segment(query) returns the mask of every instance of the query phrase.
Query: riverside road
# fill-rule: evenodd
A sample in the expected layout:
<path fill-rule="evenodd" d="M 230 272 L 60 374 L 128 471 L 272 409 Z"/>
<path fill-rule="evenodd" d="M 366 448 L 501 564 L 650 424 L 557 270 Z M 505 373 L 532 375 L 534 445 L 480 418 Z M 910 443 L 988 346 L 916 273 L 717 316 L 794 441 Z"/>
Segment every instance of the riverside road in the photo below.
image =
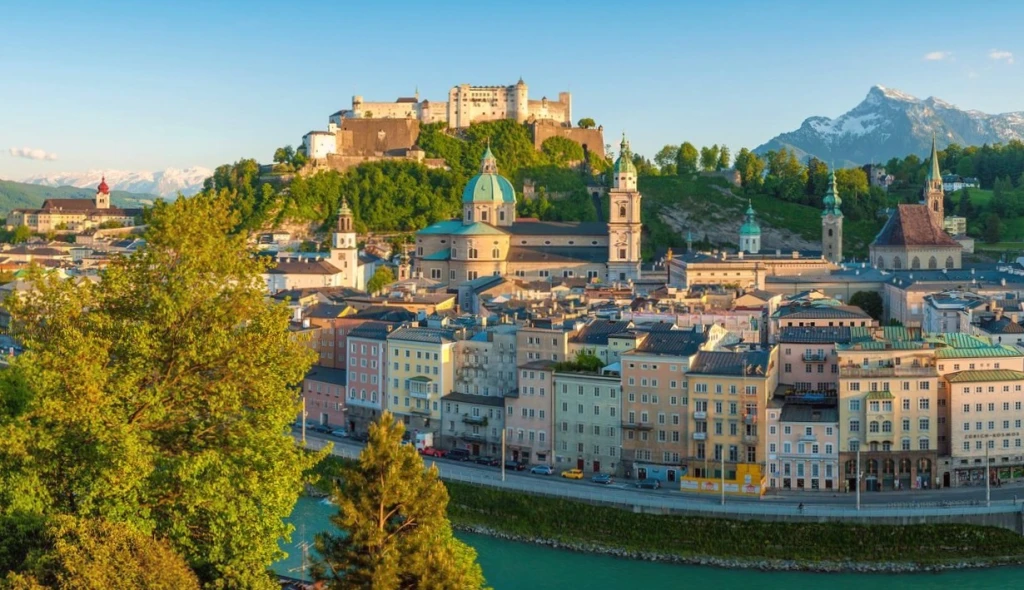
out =
<path fill-rule="evenodd" d="M 809 515 L 853 511 L 857 500 L 854 493 L 804 492 L 781 492 L 768 494 L 762 499 L 727 496 L 726 507 L 720 506 L 720 496 L 682 492 L 677 489 L 642 490 L 635 488 L 633 480 L 616 479 L 615 483 L 604 485 L 591 482 L 586 478 L 577 481 L 561 478 L 558 474 L 547 476 L 506 470 L 503 482 L 500 468 L 462 462 L 424 457 L 424 463 L 436 465 L 443 479 L 545 495 L 584 499 L 612 503 L 712 512 L 735 512 L 777 514 L 794 513 L 803 505 L 802 513 Z M 991 488 L 992 507 L 986 508 L 984 487 L 953 488 L 934 490 L 912 490 L 896 492 L 865 492 L 861 494 L 862 516 L 883 515 L 904 511 L 944 513 L 950 511 L 968 513 L 1005 512 L 1016 510 L 1013 503 L 1024 500 L 1024 486 L 1018 484 Z M 307 447 L 318 451 L 329 442 L 334 444 L 332 454 L 356 459 L 364 445 L 355 441 L 307 431 Z"/>

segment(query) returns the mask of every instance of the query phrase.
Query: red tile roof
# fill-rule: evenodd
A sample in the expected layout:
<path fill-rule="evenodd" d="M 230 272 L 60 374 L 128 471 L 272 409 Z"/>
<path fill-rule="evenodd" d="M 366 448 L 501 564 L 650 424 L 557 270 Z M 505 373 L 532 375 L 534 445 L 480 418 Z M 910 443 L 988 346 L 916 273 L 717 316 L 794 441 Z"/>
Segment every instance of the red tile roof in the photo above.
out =
<path fill-rule="evenodd" d="M 937 227 L 932 223 L 927 206 L 918 204 L 900 204 L 876 238 L 873 245 L 880 246 L 927 246 L 958 247 L 959 243 L 952 239 L 941 227 Z"/>

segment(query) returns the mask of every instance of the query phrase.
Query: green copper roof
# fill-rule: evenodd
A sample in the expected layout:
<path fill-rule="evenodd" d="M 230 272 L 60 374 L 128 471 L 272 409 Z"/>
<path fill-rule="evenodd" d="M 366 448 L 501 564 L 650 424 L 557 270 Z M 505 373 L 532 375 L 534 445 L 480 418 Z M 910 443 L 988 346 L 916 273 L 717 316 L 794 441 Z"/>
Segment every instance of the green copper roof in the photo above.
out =
<path fill-rule="evenodd" d="M 494 156 L 488 144 L 481 162 L 481 172 L 468 181 L 463 193 L 463 203 L 516 203 L 515 191 L 510 181 L 499 174 Z"/>
<path fill-rule="evenodd" d="M 740 235 L 761 235 L 761 230 L 755 218 L 755 213 L 749 200 L 748 202 L 748 208 L 746 212 L 746 219 L 740 229 Z"/>
<path fill-rule="evenodd" d="M 941 179 L 941 173 L 938 160 L 935 135 L 933 134 L 932 144 L 930 158 L 930 166 L 925 180 L 937 180 Z"/>
<path fill-rule="evenodd" d="M 822 217 L 831 214 L 837 217 L 842 217 L 841 206 L 842 202 L 837 189 L 834 169 L 829 170 L 829 186 L 823 200 L 823 206 Z"/>
<path fill-rule="evenodd" d="M 888 391 L 872 391 L 867 394 L 866 399 L 871 400 L 890 400 L 895 398 L 892 393 Z"/>
<path fill-rule="evenodd" d="M 420 257 L 420 260 L 427 261 L 445 261 L 450 260 L 450 248 L 445 248 L 445 249 Z"/>
<path fill-rule="evenodd" d="M 952 383 L 974 382 L 987 381 L 1013 381 L 1024 380 L 1024 372 L 1012 370 L 968 370 L 951 374 L 946 378 Z"/>
<path fill-rule="evenodd" d="M 628 142 L 624 133 L 620 146 L 620 154 L 614 165 L 614 172 L 616 176 L 623 173 L 630 173 L 636 176 L 636 168 L 632 161 L 632 153 Z"/>
<path fill-rule="evenodd" d="M 986 358 L 1017 357 L 1022 356 L 1021 352 L 1011 347 L 1005 346 L 986 346 L 988 347 L 964 348 L 942 348 L 936 349 L 936 357 L 942 359 L 969 358 Z"/>
<path fill-rule="evenodd" d="M 495 236 L 502 235 L 507 235 L 505 231 L 485 223 L 477 222 L 466 225 L 461 225 L 451 231 L 451 234 L 456 235 L 491 235 Z"/>
<path fill-rule="evenodd" d="M 445 221 L 437 222 L 417 232 L 418 234 L 431 235 L 444 235 L 451 234 L 456 230 L 462 227 L 463 224 L 461 220 L 447 220 Z"/>

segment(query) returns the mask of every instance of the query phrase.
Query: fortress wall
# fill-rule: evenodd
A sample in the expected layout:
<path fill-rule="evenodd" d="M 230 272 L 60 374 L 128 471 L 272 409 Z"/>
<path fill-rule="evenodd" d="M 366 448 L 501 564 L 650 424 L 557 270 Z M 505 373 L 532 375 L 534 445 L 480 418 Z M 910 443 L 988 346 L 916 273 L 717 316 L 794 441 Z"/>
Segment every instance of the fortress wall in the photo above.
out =
<path fill-rule="evenodd" d="M 588 151 L 599 158 L 605 158 L 603 129 L 588 129 L 564 127 L 549 123 L 539 122 L 532 125 L 535 149 L 540 150 L 541 146 L 545 140 L 551 137 L 564 137 L 582 146 L 586 146 Z"/>

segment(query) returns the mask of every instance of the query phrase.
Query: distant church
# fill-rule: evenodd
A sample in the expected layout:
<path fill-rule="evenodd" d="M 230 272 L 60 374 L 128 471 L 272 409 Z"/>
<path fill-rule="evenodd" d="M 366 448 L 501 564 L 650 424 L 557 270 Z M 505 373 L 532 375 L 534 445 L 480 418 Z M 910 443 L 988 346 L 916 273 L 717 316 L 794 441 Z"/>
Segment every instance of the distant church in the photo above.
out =
<path fill-rule="evenodd" d="M 125 227 L 136 225 L 142 214 L 142 210 L 112 207 L 110 190 L 103 176 L 93 199 L 70 198 L 66 199 L 46 199 L 39 209 L 14 209 L 7 216 L 6 225 L 9 230 L 24 225 L 34 232 L 41 233 L 60 230 L 68 230 L 78 232 L 94 228 L 106 222 L 115 222 Z"/>
<path fill-rule="evenodd" d="M 922 204 L 900 204 L 870 246 L 870 260 L 877 268 L 888 270 L 913 269 L 961 269 L 962 246 L 944 231 L 944 194 L 935 141 L 933 136 L 930 167 L 926 177 Z"/>
<path fill-rule="evenodd" d="M 495 157 L 489 147 L 482 158 L 480 172 L 467 183 L 462 198 L 462 219 L 438 222 L 416 233 L 416 266 L 425 278 L 446 282 L 451 286 L 489 276 L 511 276 L 531 281 L 558 278 L 579 278 L 613 282 L 640 279 L 641 249 L 641 195 L 637 189 L 637 175 L 628 141 L 623 137 L 619 156 L 614 165 L 608 222 L 554 222 L 516 218 L 516 195 L 511 182 L 499 174 Z"/>

